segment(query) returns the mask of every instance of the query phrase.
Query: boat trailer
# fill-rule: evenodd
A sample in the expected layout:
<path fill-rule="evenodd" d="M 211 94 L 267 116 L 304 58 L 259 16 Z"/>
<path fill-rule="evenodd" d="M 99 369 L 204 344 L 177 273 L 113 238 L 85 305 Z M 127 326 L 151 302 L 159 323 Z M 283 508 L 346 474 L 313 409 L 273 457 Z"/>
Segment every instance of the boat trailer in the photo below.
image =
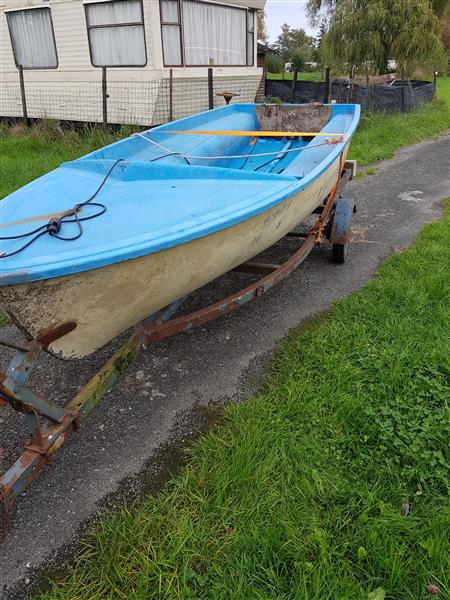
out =
<path fill-rule="evenodd" d="M 79 430 L 82 422 L 93 410 L 122 374 L 133 362 L 142 350 L 146 349 L 150 344 L 181 332 L 185 332 L 226 314 L 257 298 L 288 276 L 325 237 L 331 241 L 333 260 L 338 263 L 344 262 L 348 245 L 352 217 L 356 207 L 352 201 L 342 198 L 343 186 L 355 175 L 356 161 L 346 161 L 341 167 L 341 173 L 332 191 L 316 211 L 318 217 L 314 225 L 304 234 L 294 230 L 285 236 L 301 240 L 300 245 L 283 264 L 271 264 L 247 262 L 236 267 L 233 271 L 262 276 L 258 280 L 226 298 L 187 315 L 172 317 L 184 301 L 180 299 L 136 325 L 130 338 L 119 348 L 71 401 L 63 407 L 38 395 L 25 385 L 42 352 L 53 342 L 76 328 L 76 322 L 67 322 L 21 345 L 4 342 L 0 343 L 16 351 L 5 373 L 0 373 L 0 410 L 8 404 L 15 410 L 24 414 L 29 437 L 20 456 L 0 478 L 0 542 L 9 529 L 11 508 L 18 497 L 44 467 L 50 464 L 52 457 L 71 434 Z"/>

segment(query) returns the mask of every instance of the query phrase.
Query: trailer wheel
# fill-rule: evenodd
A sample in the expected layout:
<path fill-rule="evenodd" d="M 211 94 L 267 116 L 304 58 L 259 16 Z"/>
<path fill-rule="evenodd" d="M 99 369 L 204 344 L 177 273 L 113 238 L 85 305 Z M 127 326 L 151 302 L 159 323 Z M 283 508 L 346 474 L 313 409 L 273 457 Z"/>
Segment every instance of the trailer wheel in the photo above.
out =
<path fill-rule="evenodd" d="M 344 244 L 333 244 L 332 247 L 332 259 L 334 263 L 338 264 L 342 264 L 345 262 L 347 254 L 348 248 L 348 243 Z"/>
<path fill-rule="evenodd" d="M 350 235 L 352 216 L 353 216 L 355 204 L 352 200 L 342 198 L 337 201 L 332 223 L 330 238 L 332 245 L 332 259 L 334 263 L 341 264 L 345 262 L 347 254 Z"/>

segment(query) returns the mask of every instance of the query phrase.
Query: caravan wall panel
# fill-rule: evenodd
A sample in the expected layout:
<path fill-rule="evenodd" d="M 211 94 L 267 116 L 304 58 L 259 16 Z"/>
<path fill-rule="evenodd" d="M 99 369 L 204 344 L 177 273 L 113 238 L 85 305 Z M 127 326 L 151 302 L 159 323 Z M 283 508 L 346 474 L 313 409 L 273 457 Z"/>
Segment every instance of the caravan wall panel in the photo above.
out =
<path fill-rule="evenodd" d="M 102 68 L 92 67 L 90 55 L 84 5 L 80 0 L 51 0 L 44 5 L 50 7 L 58 57 L 58 68 L 52 69 L 24 70 L 24 77 L 28 114 L 29 118 L 43 118 L 87 122 L 102 122 Z M 107 68 L 108 96 L 108 122 L 120 124 L 153 125 L 167 121 L 169 117 L 169 69 L 163 67 L 159 3 L 154 0 L 142 0 L 143 4 L 147 59 L 145 68 Z M 0 0 L 0 117 L 23 117 L 18 69 L 14 59 L 5 11 L 27 7 L 43 7 L 42 0 Z M 185 67 L 173 69 L 173 119 L 208 109 L 207 67 Z M 263 71 L 256 67 L 214 67 L 214 106 L 223 105 L 224 101 L 217 93 L 228 91 L 238 94 L 234 101 L 245 102 L 254 102 Z M 240 0 L 238 4 L 255 8 L 259 0 Z"/>

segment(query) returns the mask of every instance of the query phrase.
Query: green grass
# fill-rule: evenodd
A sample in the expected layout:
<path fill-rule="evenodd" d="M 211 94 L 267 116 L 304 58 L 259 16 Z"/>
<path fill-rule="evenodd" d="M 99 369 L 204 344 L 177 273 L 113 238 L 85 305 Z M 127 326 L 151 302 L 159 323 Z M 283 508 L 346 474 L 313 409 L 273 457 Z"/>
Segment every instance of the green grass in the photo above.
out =
<path fill-rule="evenodd" d="M 61 128 L 55 121 L 42 121 L 38 125 L 28 129 L 21 125 L 10 126 L 5 124 L 0 125 L 0 198 L 4 197 L 20 187 L 55 168 L 65 161 L 69 161 L 98 148 L 125 135 L 129 135 L 130 127 L 124 128 L 114 133 L 104 130 L 100 127 L 87 127 L 79 131 Z"/>
<path fill-rule="evenodd" d="M 378 169 L 372 166 L 370 167 L 368 167 L 363 170 L 359 170 L 355 177 L 357 178 L 361 178 L 365 177 L 369 175 L 375 175 L 378 171 Z"/>
<path fill-rule="evenodd" d="M 322 73 L 319 71 L 308 71 L 304 72 L 298 72 L 298 80 L 318 82 L 322 80 Z M 267 74 L 267 78 L 273 80 L 293 80 L 293 72 L 277 73 L 269 73 Z"/>
<path fill-rule="evenodd" d="M 383 600 L 420 600 L 432 597 L 426 591 L 430 581 L 439 587 L 441 599 L 450 596 L 448 485 L 450 420 L 450 209 L 442 222 L 426 226 L 413 248 L 390 259 L 361 291 L 335 304 L 329 314 L 291 334 L 277 350 L 274 369 L 265 391 L 245 404 L 227 407 L 222 425 L 201 439 L 190 452 L 189 464 L 156 497 L 148 496 L 137 506 L 104 516 L 84 542 L 75 568 L 41 598 L 80 600 L 98 598 L 154 599 Z"/>
<path fill-rule="evenodd" d="M 401 147 L 421 141 L 450 128 L 450 78 L 438 78 L 437 99 L 431 103 L 420 107 L 417 111 L 387 115 L 383 113 L 363 113 L 356 135 L 353 138 L 349 158 L 356 159 L 360 166 L 393 157 Z"/>

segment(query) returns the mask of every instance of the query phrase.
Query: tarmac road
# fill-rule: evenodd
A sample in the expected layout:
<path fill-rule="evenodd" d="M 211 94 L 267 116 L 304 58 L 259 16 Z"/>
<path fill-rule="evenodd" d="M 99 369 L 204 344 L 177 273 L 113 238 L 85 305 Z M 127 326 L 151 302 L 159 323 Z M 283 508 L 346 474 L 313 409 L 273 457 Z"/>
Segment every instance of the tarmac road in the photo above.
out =
<path fill-rule="evenodd" d="M 377 174 L 349 182 L 345 193 L 356 200 L 358 209 L 354 222 L 352 243 L 347 263 L 337 266 L 330 262 L 330 248 L 325 245 L 315 250 L 301 267 L 271 292 L 241 309 L 198 330 L 159 342 L 142 354 L 87 420 L 78 434 L 73 435 L 55 457 L 53 468 L 44 470 L 18 501 L 12 516 L 12 530 L 0 548 L 0 593 L 2 598 L 23 598 L 43 571 L 51 571 L 70 550 L 85 523 L 115 496 L 131 498 L 144 491 L 156 489 L 164 478 L 167 469 L 176 470 L 178 455 L 173 449 L 206 427 L 215 417 L 215 411 L 203 409 L 211 402 L 220 403 L 245 400 L 260 383 L 270 366 L 270 356 L 278 340 L 307 318 L 328 308 L 336 299 L 349 295 L 370 279 L 380 262 L 393 253 L 410 245 L 424 224 L 441 217 L 444 198 L 450 197 L 450 131 L 441 137 L 403 149 L 395 158 L 377 165 Z M 33 380 L 33 385 L 44 394 L 65 404 L 111 353 L 117 341 L 88 359 L 66 363 L 46 357 Z M 17 456 L 24 439 L 24 422 L 8 407 L 0 412 L 0 447 L 4 448 L 0 472 Z M 235 275 L 224 279 L 195 294 L 188 307 L 200 307 L 206 299 L 217 299 L 217 293 L 225 295 L 237 281 Z M 12 326 L 0 330 L 1 338 L 19 341 L 20 337 Z M 4 366 L 11 353 L 2 348 L 0 352 L 0 368 Z"/>

